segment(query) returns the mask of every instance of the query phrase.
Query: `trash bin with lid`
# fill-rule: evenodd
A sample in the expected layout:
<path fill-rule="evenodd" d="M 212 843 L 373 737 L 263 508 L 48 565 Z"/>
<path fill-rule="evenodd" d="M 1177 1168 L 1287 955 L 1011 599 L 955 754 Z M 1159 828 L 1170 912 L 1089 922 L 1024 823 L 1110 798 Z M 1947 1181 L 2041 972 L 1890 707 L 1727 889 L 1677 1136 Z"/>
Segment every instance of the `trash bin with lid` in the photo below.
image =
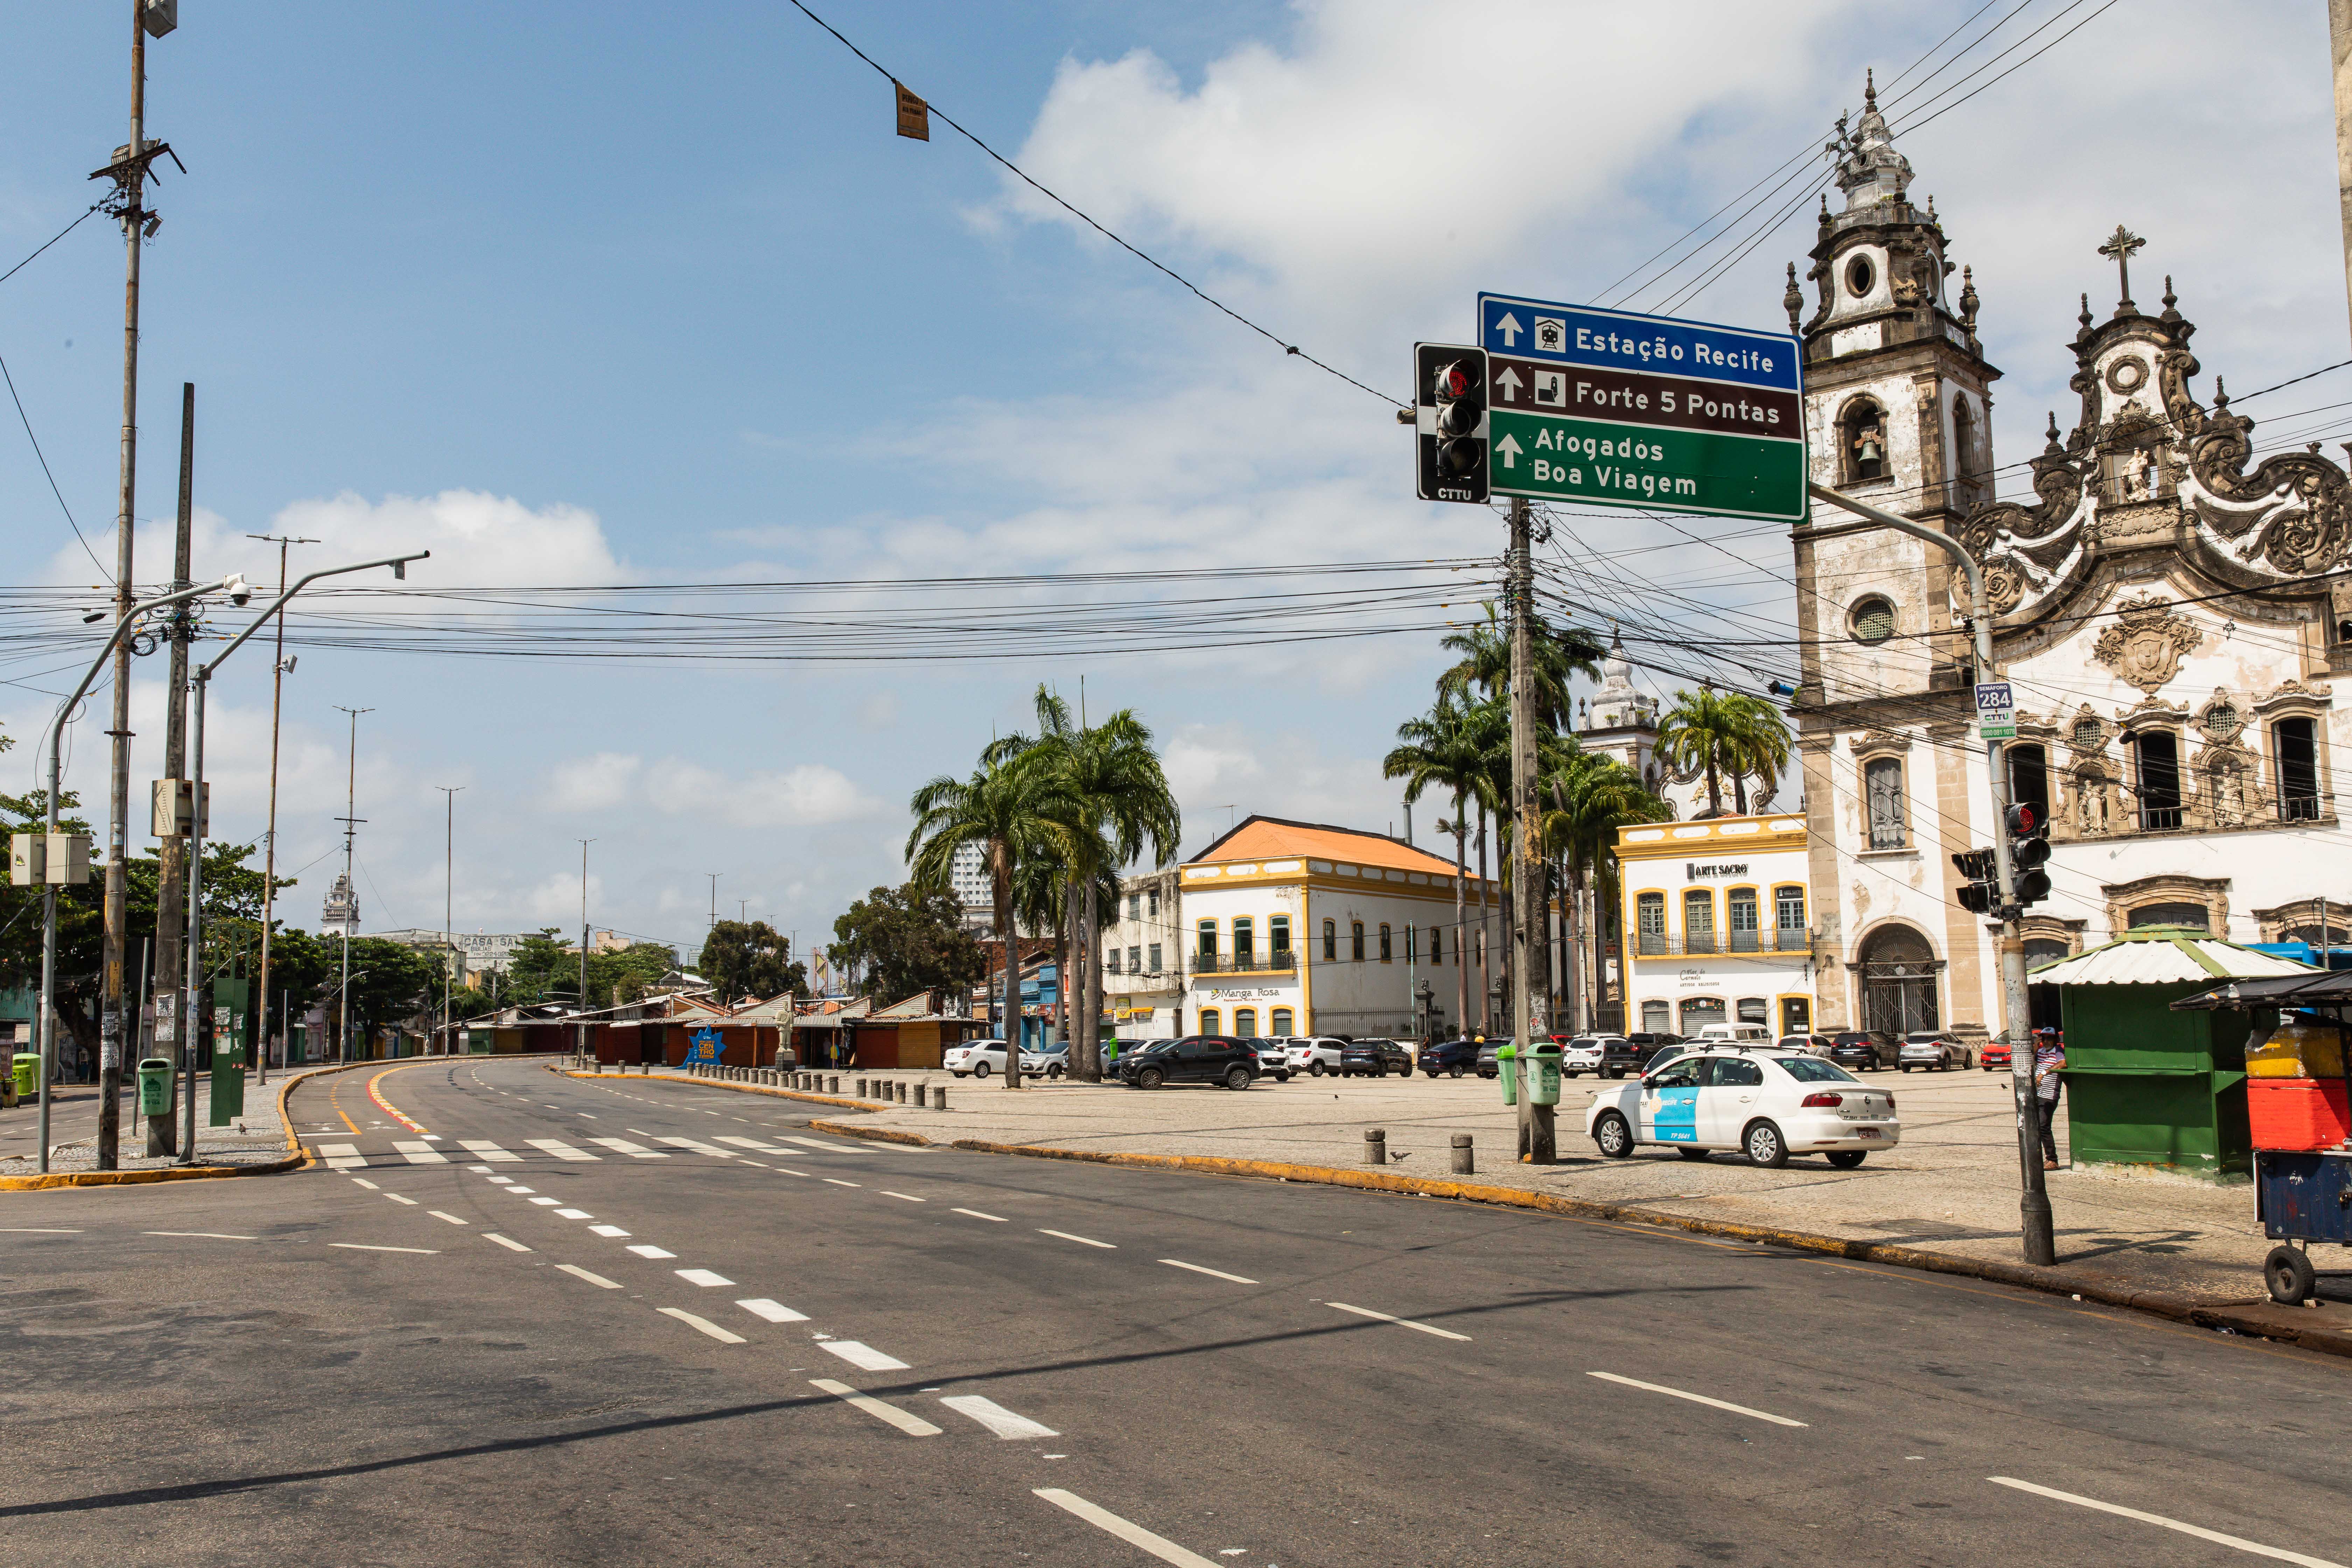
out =
<path fill-rule="evenodd" d="M 20 1100 L 36 1097 L 39 1090 L 39 1058 L 37 1053 L 22 1052 L 13 1055 L 11 1077 L 16 1093 Z"/>
<path fill-rule="evenodd" d="M 1517 1061 L 1517 1048 L 1515 1044 L 1507 1043 L 1498 1047 L 1496 1055 L 1505 1105 L 1517 1105 L 1519 1090 Z"/>
<path fill-rule="evenodd" d="M 1559 1100 L 1561 1081 L 1560 1063 L 1562 1049 L 1559 1044 L 1547 1041 L 1532 1047 L 1528 1067 L 1528 1091 L 1533 1103 L 1543 1105 L 1557 1105 Z"/>
<path fill-rule="evenodd" d="M 140 1114 L 146 1116 L 162 1116 L 170 1112 L 173 1067 L 169 1058 L 152 1057 L 140 1061 L 137 1070 Z"/>

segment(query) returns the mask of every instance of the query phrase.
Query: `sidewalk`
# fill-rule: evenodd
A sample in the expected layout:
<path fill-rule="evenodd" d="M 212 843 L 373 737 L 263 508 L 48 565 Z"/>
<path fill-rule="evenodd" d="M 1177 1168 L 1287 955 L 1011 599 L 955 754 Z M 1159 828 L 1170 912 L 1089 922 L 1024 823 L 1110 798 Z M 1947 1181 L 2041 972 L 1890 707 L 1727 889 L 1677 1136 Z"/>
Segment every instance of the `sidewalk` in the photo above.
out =
<path fill-rule="evenodd" d="M 195 1164 L 206 1166 L 267 1166 L 289 1157 L 286 1130 L 278 1113 L 280 1091 L 289 1080 L 298 1080 L 332 1063 L 287 1068 L 273 1068 L 267 1087 L 247 1079 L 246 1112 L 228 1127 L 208 1127 L 209 1074 L 200 1075 L 196 1088 L 198 1120 Z M 71 1174 L 96 1171 L 94 1090 L 84 1088 L 71 1097 L 79 1136 L 61 1139 L 58 1113 L 68 1106 L 67 1096 L 53 1101 L 50 1174 Z M 136 1130 L 135 1089 L 123 1096 L 121 1151 L 117 1169 L 123 1172 L 163 1171 L 178 1165 L 177 1156 L 146 1157 L 143 1134 Z M 39 1175 L 41 1171 L 37 1148 L 0 1157 L 0 1179 Z M 26 1116 L 37 1118 L 37 1109 L 29 1101 L 6 1114 L 14 1131 Z"/>
<path fill-rule="evenodd" d="M 869 1124 L 929 1137 L 1115 1152 L 1193 1155 L 1360 1168 L 1366 1127 L 1385 1128 L 1392 1173 L 1444 1180 L 1449 1173 L 1450 1133 L 1473 1134 L 1479 1183 L 1684 1215 L 2004 1262 L 2020 1259 L 2018 1160 L 2007 1075 L 1969 1072 L 1868 1075 L 1867 1081 L 1896 1093 L 1904 1142 L 1850 1173 L 1800 1155 L 1782 1170 L 1758 1169 L 1727 1153 L 1700 1163 L 1658 1149 L 1619 1162 L 1601 1160 L 1582 1130 L 1593 1079 L 1567 1082 L 1559 1113 L 1560 1163 L 1545 1169 L 1517 1163 L 1515 1121 L 1493 1080 L 1296 1078 L 1285 1086 L 1264 1081 L 1247 1093 L 1190 1087 L 1150 1092 L 1064 1081 L 1027 1084 L 1018 1091 L 933 1072 L 874 1076 L 949 1085 L 949 1110 L 876 1105 Z M 2271 1244 L 2259 1233 L 2249 1184 L 2216 1186 L 2189 1178 L 2067 1167 L 2047 1174 L 2060 1266 L 2123 1287 L 2170 1293 L 2206 1304 L 2265 1300 L 2259 1267 Z M 2352 1317 L 2351 1279 L 2321 1281 L 2328 1316 Z M 2352 1254 L 2314 1253 L 2320 1268 L 2352 1268 Z M 2062 1164 L 2067 1156 L 2063 1114 L 2059 1125 Z M 845 1098 L 857 1074 L 842 1074 Z"/>

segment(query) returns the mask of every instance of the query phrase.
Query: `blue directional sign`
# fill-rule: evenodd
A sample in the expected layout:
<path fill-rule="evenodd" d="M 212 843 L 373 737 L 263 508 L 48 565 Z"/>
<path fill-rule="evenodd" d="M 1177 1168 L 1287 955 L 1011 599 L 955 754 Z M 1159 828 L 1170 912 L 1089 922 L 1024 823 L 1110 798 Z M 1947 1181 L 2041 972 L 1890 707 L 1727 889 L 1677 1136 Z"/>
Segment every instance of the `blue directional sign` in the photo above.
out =
<path fill-rule="evenodd" d="M 1488 352 L 1491 492 L 1620 507 L 1795 521 L 1806 516 L 1806 461 L 1800 345 L 1788 335 L 1483 292 L 1478 298 L 1479 344 Z"/>

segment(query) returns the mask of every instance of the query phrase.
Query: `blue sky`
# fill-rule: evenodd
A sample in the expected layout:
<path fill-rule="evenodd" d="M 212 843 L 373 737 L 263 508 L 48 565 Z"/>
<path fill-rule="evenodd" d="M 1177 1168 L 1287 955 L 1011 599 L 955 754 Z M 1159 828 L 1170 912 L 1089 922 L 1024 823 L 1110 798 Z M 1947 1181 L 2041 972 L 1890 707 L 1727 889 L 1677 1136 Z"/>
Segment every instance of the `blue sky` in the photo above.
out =
<path fill-rule="evenodd" d="M 182 30 L 151 47 L 150 130 L 179 149 L 146 263 L 141 516 L 171 516 L 178 384 L 199 384 L 200 571 L 257 566 L 247 531 L 327 533 L 314 562 L 430 542 L 434 584 L 498 586 L 1062 571 L 1491 553 L 1500 538 L 1485 514 L 1411 500 L 1405 448 L 1380 402 L 1288 359 L 1023 192 L 943 125 L 928 145 L 894 137 L 888 86 L 792 8 L 185 4 Z M 819 10 L 922 94 L 1104 221 L 1353 376 L 1394 387 L 1412 339 L 1462 333 L 1477 288 L 1582 300 L 1854 108 L 1864 64 L 1892 77 L 1977 7 L 1863 5 L 951 5 L 835 0 Z M 1040 679 L 1137 710 L 1163 734 L 1197 847 L 1237 808 L 1382 828 L 1400 815 L 1376 760 L 1438 663 L 1427 637 L 1149 658 L 1015 658 L 982 665 L 627 667 L 317 649 L 289 681 L 281 842 L 292 868 L 330 849 L 342 797 L 342 705 L 362 706 L 362 901 L 369 927 L 439 921 L 442 784 L 459 784 L 457 923 L 497 930 L 576 920 L 578 837 L 593 837 L 592 919 L 694 943 L 715 869 L 721 899 L 815 939 L 850 896 L 897 875 L 908 791 L 1024 718 Z M 2250 388 L 2345 356 L 2321 11 L 2133 2 L 1904 142 L 1984 297 L 2000 459 L 2027 457 L 2064 391 L 2075 291 L 2113 286 L 2092 247 L 2120 220 L 2149 237 L 2138 296 L 2175 271 L 2207 366 Z M 0 350 L 84 532 L 111 560 L 121 245 L 96 218 L 0 289 Z M 50 236 L 97 194 L 83 177 L 123 138 L 127 42 L 110 5 L 13 7 L 0 84 L 0 268 Z M 16 584 L 94 582 L 8 409 L 0 413 L 0 493 Z M 219 830 L 259 832 L 267 658 L 225 674 L 215 706 Z M 1700 549 L 1645 554 L 1643 574 L 1755 615 L 1786 615 L 1785 554 L 1766 536 L 1751 579 Z M 1811 243 L 1801 212 L 1681 313 L 1773 328 L 1783 264 Z M 0 664 L 12 788 L 30 784 L 57 657 Z M 138 777 L 157 773 L 152 668 L 141 667 Z M 1646 523 L 1596 520 L 1583 537 L 1602 551 L 1657 544 Z M 314 924 L 323 862 L 291 897 L 295 923 Z M 100 727 L 83 722 L 72 773 L 88 789 Z M 165 574 L 142 529 L 141 577 Z"/>

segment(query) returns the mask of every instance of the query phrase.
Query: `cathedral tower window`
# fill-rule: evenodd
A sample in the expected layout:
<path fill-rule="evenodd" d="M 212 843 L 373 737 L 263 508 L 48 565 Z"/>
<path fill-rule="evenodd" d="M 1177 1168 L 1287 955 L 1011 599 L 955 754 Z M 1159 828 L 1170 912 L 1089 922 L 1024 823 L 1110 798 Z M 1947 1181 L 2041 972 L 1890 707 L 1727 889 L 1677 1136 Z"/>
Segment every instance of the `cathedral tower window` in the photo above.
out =
<path fill-rule="evenodd" d="M 1870 595 L 1857 602 L 1851 614 L 1851 633 L 1855 641 L 1870 647 L 1887 641 L 1895 631 L 1895 612 L 1892 602 L 1882 595 Z"/>
<path fill-rule="evenodd" d="M 1977 422 L 1966 396 L 1955 396 L 1953 405 L 1955 506 L 1963 512 L 1971 511 L 1987 499 L 1981 479 L 1983 465 L 1979 447 Z"/>
<path fill-rule="evenodd" d="M 1900 849 L 1907 847 L 1907 816 L 1904 795 L 1903 765 L 1899 758 L 1881 757 L 1865 763 L 1864 774 L 1869 828 L 1869 843 L 1872 849 Z"/>
<path fill-rule="evenodd" d="M 1850 293 L 1857 298 L 1866 297 L 1871 293 L 1876 279 L 1875 269 L 1870 256 L 1859 253 L 1849 261 L 1844 273 L 1846 286 Z"/>
<path fill-rule="evenodd" d="M 1847 483 L 1867 482 L 1886 478 L 1889 472 L 1886 452 L 1886 423 L 1883 408 L 1874 399 L 1860 397 L 1849 404 L 1840 420 L 1843 480 Z"/>

